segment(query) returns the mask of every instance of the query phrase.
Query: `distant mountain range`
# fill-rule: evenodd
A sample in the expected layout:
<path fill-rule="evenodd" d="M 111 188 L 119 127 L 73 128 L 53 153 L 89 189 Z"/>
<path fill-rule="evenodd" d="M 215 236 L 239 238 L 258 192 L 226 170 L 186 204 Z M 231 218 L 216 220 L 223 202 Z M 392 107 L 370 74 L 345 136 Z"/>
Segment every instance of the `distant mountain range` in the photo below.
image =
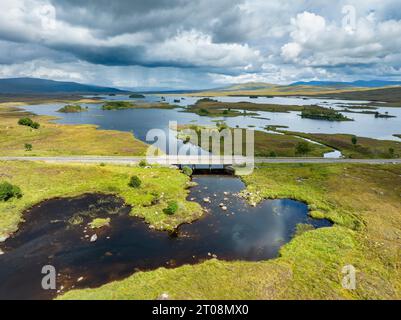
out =
<path fill-rule="evenodd" d="M 359 81 L 350 82 L 346 82 L 324 81 L 318 81 L 300 82 L 296 82 L 291 84 L 291 86 L 311 86 L 344 87 L 358 87 L 375 88 L 391 86 L 396 86 L 401 85 L 401 81 L 394 81 L 372 80 L 367 81 L 361 80 L 357 80 Z"/>
<path fill-rule="evenodd" d="M 33 78 L 9 78 L 7 79 L 0 79 L 0 94 L 71 94 L 119 94 L 126 93 L 129 91 L 120 90 L 115 88 L 105 87 L 83 84 L 72 82 L 65 82 L 41 79 Z"/>
<path fill-rule="evenodd" d="M 224 87 L 215 89 L 213 90 L 220 91 L 241 91 L 250 90 L 248 91 L 256 90 L 271 89 L 275 87 L 278 87 L 279 85 L 261 82 L 250 82 L 248 83 L 239 84 L 235 84 L 228 86 Z"/>
<path fill-rule="evenodd" d="M 205 92 L 205 90 L 178 90 L 163 88 L 165 90 L 152 89 L 154 90 L 142 90 L 145 88 L 126 89 L 128 90 L 84 84 L 73 82 L 66 82 L 42 79 L 34 78 L 9 78 L 7 79 L 0 79 L 0 94 L 5 95 L 25 94 L 28 95 L 76 94 L 80 95 L 85 94 L 126 94 L 135 91 L 163 92 L 181 94 L 188 93 Z M 289 85 L 281 85 L 259 82 L 252 82 L 241 84 L 234 84 L 226 87 L 213 89 L 208 91 L 221 92 L 260 92 L 286 92 L 290 93 L 299 90 L 303 92 L 321 90 L 318 88 L 324 88 L 327 90 L 343 90 L 349 88 L 378 88 L 401 85 L 401 81 L 390 81 L 374 80 L 368 81 L 358 80 L 360 81 L 348 82 L 320 81 L 296 82 Z"/>

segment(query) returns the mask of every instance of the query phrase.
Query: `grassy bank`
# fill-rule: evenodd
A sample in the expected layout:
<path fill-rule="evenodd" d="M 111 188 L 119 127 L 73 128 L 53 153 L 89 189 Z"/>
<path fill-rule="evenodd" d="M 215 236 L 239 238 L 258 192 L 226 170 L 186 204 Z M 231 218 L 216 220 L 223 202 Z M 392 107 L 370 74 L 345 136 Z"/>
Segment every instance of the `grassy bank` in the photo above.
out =
<path fill-rule="evenodd" d="M 267 133 L 262 131 L 254 131 L 254 155 L 257 157 L 294 157 L 298 156 L 309 157 L 323 157 L 325 153 L 333 151 L 331 148 L 321 145 L 308 142 L 300 138 L 288 135 L 284 135 L 271 133 Z M 215 129 L 193 125 L 187 126 L 179 126 L 180 131 L 179 138 L 185 141 L 189 140 L 191 131 L 197 133 L 198 142 L 199 147 L 201 143 L 201 130 L 209 130 L 211 137 L 214 131 L 217 135 L 218 133 Z M 246 138 L 244 131 L 242 140 L 243 144 L 242 149 L 245 156 L 247 148 L 245 143 L 249 143 Z M 224 139 L 220 138 L 220 154 L 224 154 Z M 212 146 L 212 139 L 209 139 L 209 151 L 213 153 Z"/>
<path fill-rule="evenodd" d="M 306 133 L 285 131 L 285 133 L 292 136 L 294 135 L 313 140 L 341 151 L 344 156 L 348 158 L 363 159 L 380 159 L 397 158 L 401 157 L 401 142 L 386 140 L 378 140 L 370 138 L 360 137 L 356 137 L 352 135 L 344 134 L 322 134 Z"/>
<path fill-rule="evenodd" d="M 268 198 L 292 198 L 307 202 L 315 215 L 325 216 L 338 223 L 333 227 L 304 232 L 282 248 L 280 258 L 262 262 L 224 262 L 213 259 L 198 265 L 182 267 L 168 270 L 163 268 L 149 272 L 139 272 L 124 280 L 111 283 L 96 289 L 76 290 L 67 293 L 59 298 L 66 299 L 155 299 L 163 293 L 168 293 L 171 299 L 401 299 L 401 203 L 399 199 L 401 192 L 401 166 L 335 165 L 265 165 L 258 169 L 250 176 L 244 178 L 248 186 L 247 195 L 253 201 Z M 357 269 L 356 290 L 345 290 L 341 284 L 343 267 L 351 264 Z"/>
<path fill-rule="evenodd" d="M 0 182 L 6 181 L 18 186 L 22 191 L 23 195 L 22 199 L 12 199 L 6 202 L 0 202 L 0 238 L 17 230 L 18 223 L 22 221 L 22 211 L 46 199 L 79 195 L 90 192 L 100 192 L 116 194 L 124 198 L 127 203 L 133 206 L 132 215 L 143 217 L 156 228 L 170 230 L 182 222 L 192 220 L 201 214 L 198 204 L 185 201 L 187 193 L 185 190 L 188 186 L 189 178 L 178 171 L 166 168 L 143 169 L 135 167 L 86 165 L 55 165 L 27 162 L 0 162 Z M 173 215 L 167 215 L 162 212 L 170 200 L 176 200 L 179 204 L 179 210 Z M 142 180 L 141 188 L 132 188 L 127 185 L 134 174 Z"/>
<path fill-rule="evenodd" d="M 119 155 L 123 156 L 144 155 L 147 148 L 146 144 L 134 138 L 132 134 L 128 132 L 105 130 L 97 130 L 97 127 L 93 125 L 63 125 L 50 122 L 56 118 L 45 116 L 37 116 L 30 113 L 22 111 L 16 107 L 4 104 L 0 106 L 0 155 L 5 156 L 43 156 L 74 155 Z M 36 130 L 26 126 L 18 125 L 19 118 L 27 117 L 40 124 L 40 128 Z M 32 150 L 25 147 L 31 144 Z"/>
<path fill-rule="evenodd" d="M 68 104 L 69 103 L 73 104 L 88 103 L 99 103 L 100 100 L 95 98 L 85 98 L 80 95 L 66 95 L 68 94 L 60 95 L 36 95 L 22 94 L 14 95 L 0 94 L 0 105 L 7 105 L 5 104 L 14 105 L 25 105 L 29 104 L 36 105 L 40 104 L 57 103 L 64 103 Z"/>

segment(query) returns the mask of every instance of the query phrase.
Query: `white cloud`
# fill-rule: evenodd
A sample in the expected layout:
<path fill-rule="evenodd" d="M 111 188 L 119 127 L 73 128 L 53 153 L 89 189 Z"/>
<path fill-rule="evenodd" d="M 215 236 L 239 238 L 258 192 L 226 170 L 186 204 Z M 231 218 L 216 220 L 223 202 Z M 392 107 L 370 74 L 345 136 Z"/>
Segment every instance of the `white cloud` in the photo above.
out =
<path fill-rule="evenodd" d="M 286 44 L 281 48 L 281 54 L 286 61 L 295 61 L 297 57 L 298 57 L 302 50 L 302 49 L 301 45 L 295 42 L 291 42 Z"/>
<path fill-rule="evenodd" d="M 154 60 L 166 60 L 176 62 L 192 64 L 199 67 L 232 68 L 241 68 L 247 71 L 254 66 L 260 65 L 262 58 L 259 51 L 251 48 L 248 45 L 220 43 L 213 43 L 211 36 L 195 30 L 186 32 L 182 32 L 173 38 L 167 40 L 160 44 L 156 44 L 148 53 Z"/>
<path fill-rule="evenodd" d="M 294 28 L 295 29 L 291 32 L 291 36 L 294 41 L 301 44 L 315 41 L 319 38 L 322 33 L 327 31 L 325 18 L 320 16 L 313 13 L 307 12 L 306 11 L 298 15 L 290 21 Z"/>

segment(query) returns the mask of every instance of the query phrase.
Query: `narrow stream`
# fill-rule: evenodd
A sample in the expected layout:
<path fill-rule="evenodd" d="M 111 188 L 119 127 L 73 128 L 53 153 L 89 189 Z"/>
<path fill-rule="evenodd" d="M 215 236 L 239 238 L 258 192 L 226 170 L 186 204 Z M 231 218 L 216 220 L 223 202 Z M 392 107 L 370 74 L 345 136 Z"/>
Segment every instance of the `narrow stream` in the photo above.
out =
<path fill-rule="evenodd" d="M 0 246 L 4 253 L 0 258 L 0 299 L 51 299 L 61 292 L 76 288 L 98 287 L 108 282 L 125 278 L 138 271 L 156 269 L 160 267 L 172 268 L 187 264 L 196 264 L 208 259 L 259 261 L 277 257 L 280 247 L 292 239 L 298 223 L 308 223 L 317 228 L 330 226 L 329 221 L 309 219 L 307 206 L 303 203 L 291 200 L 267 200 L 253 208 L 237 193 L 244 189 L 244 183 L 238 178 L 226 175 L 199 175 L 192 178 L 198 185 L 191 189 L 188 199 L 199 202 L 207 212 L 203 218 L 193 223 L 180 226 L 174 236 L 166 232 L 152 231 L 142 219 L 129 216 L 131 208 L 124 204 L 123 200 L 112 195 L 88 194 L 74 198 L 59 198 L 46 201 L 25 212 L 25 223 L 21 224 L 19 231 Z M 53 265 L 57 271 L 57 290 L 44 290 L 41 287 L 42 276 L 41 271 L 44 265 Z M 110 225 L 96 231 L 87 226 L 94 217 L 111 218 Z M 90 240 L 95 233 L 97 237 L 96 242 Z"/>

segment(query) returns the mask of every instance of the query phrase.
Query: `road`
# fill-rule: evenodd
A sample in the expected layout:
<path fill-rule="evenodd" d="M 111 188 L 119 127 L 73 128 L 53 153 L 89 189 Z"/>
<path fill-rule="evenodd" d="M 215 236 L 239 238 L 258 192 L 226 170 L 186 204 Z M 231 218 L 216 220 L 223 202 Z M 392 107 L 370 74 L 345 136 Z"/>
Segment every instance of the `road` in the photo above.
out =
<path fill-rule="evenodd" d="M 234 161 L 236 164 L 244 163 L 253 163 L 251 158 L 237 157 L 234 159 L 230 157 L 223 158 L 219 157 L 211 157 L 183 156 L 178 157 L 174 156 L 151 157 L 130 157 L 108 156 L 59 156 L 57 157 L 0 157 L 0 161 L 40 161 L 52 163 L 90 163 L 121 164 L 138 164 L 141 160 L 146 159 L 148 163 L 164 165 L 176 164 L 223 165 L 221 164 L 232 165 Z M 323 164 L 346 163 L 373 164 L 401 164 L 401 159 L 342 159 L 320 158 L 255 158 L 255 163 L 310 163 Z"/>

